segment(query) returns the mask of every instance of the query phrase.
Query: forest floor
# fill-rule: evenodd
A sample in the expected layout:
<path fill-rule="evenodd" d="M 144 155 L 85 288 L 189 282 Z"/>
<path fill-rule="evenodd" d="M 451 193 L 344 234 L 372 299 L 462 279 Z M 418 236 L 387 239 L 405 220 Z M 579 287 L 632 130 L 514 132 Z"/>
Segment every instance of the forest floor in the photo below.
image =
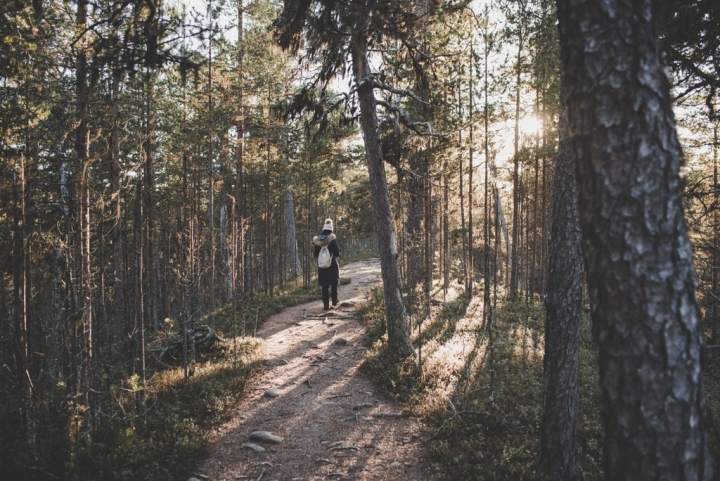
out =
<path fill-rule="evenodd" d="M 368 259 L 342 266 L 342 277 L 351 279 L 350 284 L 339 287 L 340 304 L 333 310 L 323 311 L 320 301 L 288 308 L 268 319 L 256 333 L 264 341 L 267 357 L 264 375 L 248 390 L 247 397 L 238 405 L 232 418 L 217 428 L 211 437 L 207 458 L 196 468 L 197 477 L 214 481 L 229 480 L 298 481 L 327 480 L 381 480 L 426 481 L 439 479 L 438 466 L 424 461 L 422 439 L 427 436 L 420 420 L 402 413 L 402 405 L 378 395 L 370 377 L 359 370 L 367 349 L 363 344 L 365 328 L 356 318 L 356 307 L 364 302 L 371 287 L 380 283 L 379 259 Z M 255 431 L 263 431 L 282 439 L 259 441 L 250 436 Z"/>

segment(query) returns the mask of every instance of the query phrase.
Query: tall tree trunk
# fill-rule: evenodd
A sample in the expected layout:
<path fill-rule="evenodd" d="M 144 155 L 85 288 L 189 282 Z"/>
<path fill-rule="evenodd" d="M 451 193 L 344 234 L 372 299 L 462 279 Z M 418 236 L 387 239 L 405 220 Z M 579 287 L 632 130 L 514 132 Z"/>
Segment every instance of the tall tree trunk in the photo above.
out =
<path fill-rule="evenodd" d="M 353 72 L 358 91 L 358 97 L 360 108 L 360 121 L 365 145 L 370 182 L 374 208 L 385 299 L 389 347 L 400 356 L 407 356 L 414 353 L 409 340 L 409 329 L 401 289 L 401 281 L 390 201 L 382 152 L 379 140 L 376 107 L 373 84 L 367 57 L 367 40 L 363 32 L 354 36 L 351 41 Z"/>
<path fill-rule="evenodd" d="M 284 203 L 285 241 L 285 256 L 287 264 L 293 278 L 298 276 L 298 272 L 301 270 L 300 259 L 298 253 L 297 243 L 294 198 L 292 184 L 292 178 L 289 157 L 288 132 L 286 132 L 284 142 L 284 161 L 286 172 L 286 189 Z"/>
<path fill-rule="evenodd" d="M 718 143 L 719 139 L 718 132 L 718 119 L 710 119 L 713 124 L 713 189 L 712 187 L 714 209 L 712 219 L 712 244 L 711 267 L 711 318 L 710 320 L 712 341 L 717 343 L 718 317 L 718 270 L 720 267 L 720 234 L 718 230 L 720 229 L 720 187 L 718 184 L 718 153 L 719 147 Z"/>
<path fill-rule="evenodd" d="M 111 321 L 112 325 L 108 328 L 111 333 L 111 340 L 113 344 L 120 341 L 124 338 L 124 326 L 126 321 L 125 306 L 125 290 L 124 275 L 122 225 L 122 203 L 121 180 L 122 171 L 120 163 L 120 134 L 119 105 L 121 73 L 116 64 L 112 76 L 112 93 L 113 103 L 111 112 L 112 117 L 110 172 L 110 181 L 112 192 L 111 196 L 113 209 L 113 224 L 111 230 L 113 266 L 111 276 L 114 293 L 111 308 Z M 126 353 L 126 349 L 118 348 L 119 352 Z"/>
<path fill-rule="evenodd" d="M 484 322 L 489 325 L 491 313 L 491 302 L 490 291 L 491 287 L 490 234 L 491 205 L 492 203 L 489 190 L 490 182 L 490 170 L 489 166 L 490 160 L 489 137 L 489 112 L 488 95 L 489 87 L 488 83 L 489 35 L 489 20 L 484 23 L 483 32 L 484 50 L 483 80 L 484 98 L 483 116 L 484 126 L 484 154 L 485 158 L 484 179 L 485 183 L 484 188 L 484 212 L 485 216 L 484 231 L 485 255 L 484 269 L 485 273 L 484 278 L 484 291 L 483 304 Z M 485 10 L 485 17 L 488 18 L 488 7 L 486 3 Z M 495 235 L 500 235 L 496 230 Z"/>
<path fill-rule="evenodd" d="M 213 84 L 213 62 L 212 53 L 213 31 L 213 23 L 212 0 L 208 1 L 208 13 L 210 21 L 208 44 L 208 155 L 208 238 L 209 268 L 208 272 L 209 280 L 209 307 L 212 312 L 215 308 L 215 272 L 214 205 L 214 159 L 213 102 L 212 94 Z"/>
<path fill-rule="evenodd" d="M 238 50 L 237 59 L 238 65 L 237 118 L 236 122 L 237 138 L 236 161 L 236 184 L 235 188 L 236 206 L 235 214 L 236 232 L 236 261 L 237 269 L 235 273 L 235 290 L 233 309 L 233 322 L 237 322 L 238 295 L 240 299 L 240 308 L 244 308 L 245 278 L 245 267 L 246 263 L 245 250 L 245 197 L 243 164 L 245 131 L 244 124 L 244 79 L 243 75 L 244 61 L 244 11 L 243 0 L 238 0 Z M 244 336 L 244 321 L 241 329 Z"/>
<path fill-rule="evenodd" d="M 229 196 L 225 196 L 224 203 L 221 208 L 220 213 L 221 246 L 222 268 L 221 274 L 224 280 L 224 299 L 227 303 L 233 299 L 233 282 L 232 271 L 233 273 L 232 263 L 231 246 L 233 237 L 231 230 L 230 219 L 232 215 L 232 200 Z"/>
<path fill-rule="evenodd" d="M 425 278 L 425 259 L 427 255 L 424 251 L 424 241 L 423 220 L 426 210 L 426 180 L 429 168 L 427 143 L 423 142 L 410 157 L 409 166 L 411 173 L 407 178 L 408 194 L 406 228 L 403 234 L 407 236 L 405 240 L 408 246 L 406 256 L 406 283 L 412 288 Z M 419 45 L 412 58 L 413 68 L 415 75 L 415 91 L 421 99 L 428 101 L 430 95 L 428 78 L 425 71 L 430 58 L 428 50 L 426 18 L 430 7 L 428 0 L 416 0 L 415 5 L 415 10 L 419 19 L 417 41 Z M 420 121 L 429 122 L 432 114 L 428 103 L 418 105 L 418 115 Z"/>
<path fill-rule="evenodd" d="M 468 95 L 469 107 L 469 153 L 468 176 L 468 262 L 468 281 L 466 285 L 466 295 L 469 301 L 472 297 L 474 276 L 473 228 L 473 170 L 474 172 L 473 159 L 474 148 L 473 141 L 474 128 L 473 111 L 473 79 L 474 75 L 473 68 L 473 42 L 471 38 L 470 47 L 469 58 L 469 91 Z"/>
<path fill-rule="evenodd" d="M 510 240 L 506 217 L 505 217 L 498 187 L 494 184 L 494 193 L 497 217 L 498 223 L 496 232 L 496 236 L 500 236 L 501 231 L 505 239 L 506 251 L 505 282 L 506 286 L 509 282 L 510 277 L 509 274 L 511 264 L 512 246 Z M 502 258 L 502 254 L 498 248 L 497 255 Z M 502 263 L 500 263 L 500 267 L 502 267 Z"/>
<path fill-rule="evenodd" d="M 155 65 L 149 65 L 145 77 L 146 101 L 146 115 L 145 138 L 143 147 L 145 155 L 145 163 L 143 187 L 143 216 L 145 233 L 144 237 L 145 267 L 144 279 L 146 283 L 145 293 L 146 297 L 144 301 L 146 312 L 145 318 L 150 327 L 154 330 L 159 329 L 157 273 L 157 257 L 155 253 L 155 230 L 154 201 L 153 197 L 154 191 L 156 147 L 157 142 L 155 130 L 154 83 Z"/>
<path fill-rule="evenodd" d="M 578 476 L 575 442 L 577 427 L 579 397 L 578 392 L 580 325 L 582 294 L 582 263 L 581 238 L 573 160 L 569 152 L 566 96 L 561 93 L 560 139 L 554 179 L 553 219 L 550 249 L 549 281 L 546 303 L 543 410 L 540 443 L 540 465 L 544 473 L 556 479 L 574 479 Z"/>
<path fill-rule="evenodd" d="M 461 229 L 462 262 L 463 274 L 463 284 L 465 288 L 465 292 L 467 295 L 468 277 L 468 259 L 466 229 L 465 209 L 464 186 L 464 180 L 462 146 L 462 129 L 459 129 L 458 133 L 459 157 L 459 201 L 460 207 Z M 462 109 L 460 83 L 458 85 L 458 116 L 462 124 Z"/>
<path fill-rule="evenodd" d="M 265 222 L 264 251 L 264 261 L 265 273 L 264 277 L 265 293 L 273 298 L 273 269 L 274 259 L 271 255 L 272 238 L 271 221 L 271 216 L 272 212 L 270 194 L 271 170 L 271 85 L 268 81 L 268 96 L 267 113 L 266 136 L 265 140 L 266 144 L 266 161 L 265 184 L 264 195 L 265 193 L 264 218 Z"/>
<path fill-rule="evenodd" d="M 138 181 L 137 187 L 135 217 L 134 222 L 136 267 L 135 324 L 132 334 L 135 350 L 133 368 L 134 374 L 139 374 L 141 388 L 138 406 L 142 420 L 146 423 L 146 374 L 145 341 L 146 315 L 145 302 L 146 297 L 145 286 L 146 261 L 147 255 L 145 237 L 148 234 L 144 232 L 143 226 L 145 225 L 144 216 L 143 188 L 142 181 Z"/>
<path fill-rule="evenodd" d="M 28 322 L 28 283 L 29 261 L 27 243 L 26 175 L 26 169 L 25 154 L 20 154 L 20 168 L 14 180 L 14 198 L 13 269 L 13 323 L 16 372 L 18 383 L 18 390 L 23 428 L 27 445 L 33 461 L 37 461 L 36 428 L 34 410 L 34 389 L 31 374 L 31 359 L 30 330 Z"/>
<path fill-rule="evenodd" d="M 433 276 L 433 251 L 431 242 L 433 226 L 432 205 L 432 185 L 428 178 L 425 181 L 425 208 L 424 251 L 425 255 L 423 265 L 425 266 L 424 279 L 424 318 L 430 318 L 432 284 Z M 418 329 L 420 329 L 422 322 L 418 322 Z M 419 365 L 421 366 L 421 355 L 420 353 Z M 420 338 L 420 349 L 422 345 L 422 341 Z"/>
<path fill-rule="evenodd" d="M 447 157 L 445 155 L 443 165 L 443 234 L 442 257 L 443 279 L 443 285 L 444 295 L 446 295 L 449 288 L 450 280 L 450 245 L 449 238 L 450 234 L 449 225 L 449 189 L 448 180 L 449 174 Z"/>
<path fill-rule="evenodd" d="M 557 0 L 563 72 L 568 97 L 571 153 L 576 161 L 583 246 L 599 365 L 603 423 L 605 432 L 604 459 L 606 479 L 712 479 L 712 462 L 708 447 L 706 408 L 700 360 L 702 340 L 691 249 L 680 198 L 679 158 L 680 154 L 657 22 L 658 3 L 621 0 L 609 4 L 568 0 Z"/>
<path fill-rule="evenodd" d="M 90 365 L 92 358 L 92 326 L 93 328 L 90 253 L 90 199 L 89 176 L 89 129 L 88 124 L 89 96 L 86 42 L 84 33 L 77 43 L 78 51 L 76 61 L 76 92 L 77 114 L 76 142 L 75 146 L 80 174 L 79 185 L 79 200 L 80 286 L 79 313 L 81 334 L 76 345 L 77 367 L 75 374 L 75 388 L 71 431 L 76 438 L 72 456 L 76 463 L 80 439 L 85 438 L 91 430 L 90 381 Z M 87 26 L 88 0 L 79 0 L 77 4 L 76 25 L 80 31 L 84 32 Z M 77 478 L 79 474 L 75 465 L 72 476 Z"/>
<path fill-rule="evenodd" d="M 519 133 L 520 111 L 521 69 L 524 36 L 521 24 L 518 39 L 518 49 L 516 63 L 516 81 L 515 104 L 514 137 L 513 174 L 513 209 L 512 242 L 511 254 L 508 261 L 510 266 L 510 294 L 513 295 L 517 294 L 518 286 L 518 272 L 519 268 L 518 255 L 518 250 L 519 234 L 521 226 L 520 207 L 521 195 L 520 191 L 519 166 Z"/>
<path fill-rule="evenodd" d="M 425 207 L 424 205 L 425 197 L 424 189 L 427 163 L 424 148 L 411 155 L 409 161 L 410 175 L 406 177 L 408 188 L 407 215 L 405 225 L 405 235 L 407 244 L 406 255 L 406 281 L 408 286 L 416 286 L 423 278 L 422 225 Z"/>

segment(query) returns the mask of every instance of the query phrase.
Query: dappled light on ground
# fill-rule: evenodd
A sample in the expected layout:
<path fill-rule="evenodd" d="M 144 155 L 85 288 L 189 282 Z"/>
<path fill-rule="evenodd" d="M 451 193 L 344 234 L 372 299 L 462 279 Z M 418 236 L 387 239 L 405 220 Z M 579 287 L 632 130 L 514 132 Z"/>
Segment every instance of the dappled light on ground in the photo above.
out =
<path fill-rule="evenodd" d="M 258 332 L 267 354 L 265 375 L 251 388 L 245 400 L 238 406 L 232 419 L 218 428 L 213 435 L 208 458 L 197 469 L 197 473 L 207 475 L 213 480 L 258 479 L 261 474 L 266 481 L 300 479 L 304 481 L 329 479 L 380 480 L 437 479 L 433 466 L 426 463 L 420 453 L 423 434 L 420 423 L 402 412 L 401 406 L 379 396 L 370 380 L 358 370 L 365 355 L 363 326 L 355 318 L 355 305 L 363 301 L 371 286 L 379 283 L 379 263 L 375 260 L 356 263 L 345 268 L 342 275 L 353 278 L 350 284 L 339 288 L 340 305 L 332 311 L 324 312 L 320 301 L 291 308 L 269 319 Z M 264 444 L 250 440 L 251 433 L 257 430 L 267 431 L 284 439 L 280 444 Z M 252 442 L 261 445 L 264 451 L 257 452 L 241 445 Z M 267 397 L 267 390 L 276 390 L 277 397 Z"/>

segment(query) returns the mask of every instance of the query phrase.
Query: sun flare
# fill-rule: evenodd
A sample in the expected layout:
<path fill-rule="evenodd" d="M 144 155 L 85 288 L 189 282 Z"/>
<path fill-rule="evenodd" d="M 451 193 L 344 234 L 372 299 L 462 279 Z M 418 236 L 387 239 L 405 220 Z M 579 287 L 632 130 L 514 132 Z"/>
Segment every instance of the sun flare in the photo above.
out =
<path fill-rule="evenodd" d="M 535 116 L 530 115 L 524 117 L 520 119 L 519 123 L 519 127 L 522 134 L 527 135 L 535 135 L 539 134 L 542 130 L 542 122 Z"/>

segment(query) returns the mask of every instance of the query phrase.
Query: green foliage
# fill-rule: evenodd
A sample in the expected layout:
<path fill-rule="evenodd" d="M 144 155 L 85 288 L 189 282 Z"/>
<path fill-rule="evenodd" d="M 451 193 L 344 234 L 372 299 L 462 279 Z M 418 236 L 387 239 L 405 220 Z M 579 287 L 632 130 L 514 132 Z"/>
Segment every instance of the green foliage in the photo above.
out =
<path fill-rule="evenodd" d="M 243 311 L 239 306 L 237 316 L 237 326 L 233 322 L 232 303 L 228 303 L 203 317 L 199 322 L 209 324 L 222 335 L 231 335 L 235 332 L 239 334 L 244 332 L 251 336 L 256 327 L 260 325 L 269 317 L 280 312 L 286 307 L 310 302 L 321 299 L 321 290 L 314 282 L 306 286 L 298 285 L 291 285 L 287 290 L 275 293 L 272 298 L 263 293 L 256 293 L 247 301 Z M 242 322 L 244 317 L 244 327 Z"/>
<path fill-rule="evenodd" d="M 431 401 L 437 387 L 446 381 L 436 373 L 446 371 L 450 367 L 426 368 L 420 373 L 413 358 L 402 360 L 393 359 L 384 342 L 384 316 L 382 292 L 375 289 L 368 304 L 359 311 L 366 326 L 366 341 L 370 347 L 363 368 L 372 375 L 385 395 L 404 402 L 407 410 L 422 417 L 431 427 L 427 434 L 427 456 L 442 466 L 445 479 L 481 480 L 490 479 L 514 480 L 521 479 L 541 479 L 536 467 L 542 409 L 544 305 L 538 298 L 527 304 L 520 300 L 507 300 L 498 310 L 493 326 L 494 348 L 493 365 L 494 369 L 493 392 L 489 392 L 489 363 L 486 326 L 476 325 L 476 347 L 466 354 L 464 366 L 480 366 L 464 374 L 447 397 L 447 405 L 440 407 Z M 580 410 L 577 440 L 578 462 L 587 479 L 602 479 L 602 431 L 599 413 L 599 393 L 589 316 L 584 314 L 582 324 L 580 391 Z M 447 303 L 435 312 L 423 334 L 424 344 L 435 340 L 443 344 L 451 341 L 456 328 L 469 317 L 481 316 L 480 310 L 471 313 L 467 301 L 459 298 Z"/>
<path fill-rule="evenodd" d="M 246 385 L 256 377 L 261 369 L 259 362 L 234 366 L 227 357 L 220 368 L 203 371 L 191 378 L 187 386 L 181 384 L 168 386 L 156 391 L 149 401 L 153 408 L 148 411 L 146 426 L 140 421 L 118 416 L 102 420 L 95 430 L 93 442 L 86 452 L 82 465 L 87 469 L 83 479 L 129 480 L 134 479 L 156 480 L 163 479 L 178 479 L 186 475 L 203 455 L 207 436 L 213 424 L 222 420 L 237 401 L 243 396 Z"/>
<path fill-rule="evenodd" d="M 236 343 L 231 338 L 208 353 L 198 353 L 195 373 L 185 386 L 183 369 L 156 362 L 149 362 L 149 380 L 146 390 L 148 412 L 144 423 L 139 401 L 143 388 L 137 374 L 126 373 L 113 380 L 105 395 L 96 401 L 103 405 L 103 414 L 95 419 L 90 442 L 85 443 L 78 460 L 83 480 L 171 480 L 183 478 L 204 455 L 207 437 L 212 427 L 226 417 L 230 410 L 244 395 L 246 386 L 261 372 L 260 343 L 251 338 L 237 338 Z M 43 404 L 38 405 L 38 446 L 40 464 L 53 476 L 65 477 L 69 459 L 66 412 L 61 411 L 67 392 L 63 382 L 45 393 Z M 42 471 L 27 469 L 31 465 L 21 428 L 17 405 L 13 403 L 0 404 L 0 417 L 8 429 L 0 430 L 0 464 L 10 479 L 47 479 Z M 314 284 L 307 286 L 294 286 L 271 298 L 257 294 L 246 302 L 246 333 L 253 334 L 256 318 L 259 324 L 285 307 L 321 299 L 320 287 Z M 201 320 L 229 336 L 232 332 L 231 305 L 225 305 Z M 168 329 L 174 328 L 172 320 L 167 319 L 165 324 Z M 348 283 L 349 279 L 341 279 L 342 284 Z"/>

